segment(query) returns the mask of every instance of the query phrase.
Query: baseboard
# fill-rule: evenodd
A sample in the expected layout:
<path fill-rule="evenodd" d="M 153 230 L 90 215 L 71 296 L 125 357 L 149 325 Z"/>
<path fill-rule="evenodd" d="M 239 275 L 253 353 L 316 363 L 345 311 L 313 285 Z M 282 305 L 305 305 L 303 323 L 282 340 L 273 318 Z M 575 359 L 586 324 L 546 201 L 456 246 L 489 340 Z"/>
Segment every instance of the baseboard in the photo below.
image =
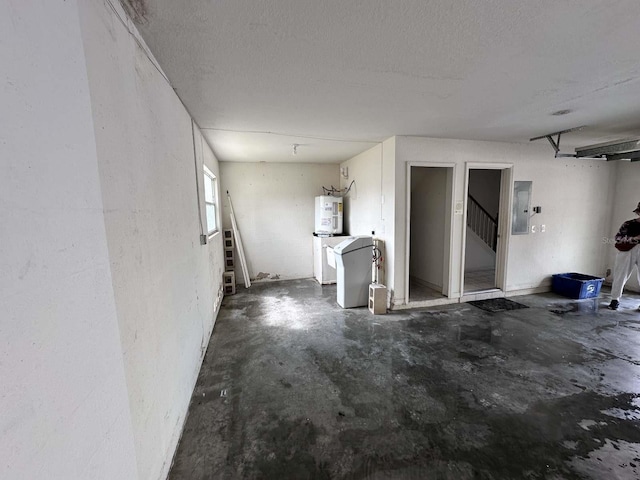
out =
<path fill-rule="evenodd" d="M 439 291 L 441 292 L 443 288 L 441 285 L 437 285 L 427 281 L 418 277 L 412 276 L 410 275 L 409 279 L 411 284 L 411 282 L 413 282 L 418 285 L 424 287 L 428 288 L 432 290 Z"/>
<path fill-rule="evenodd" d="M 459 298 L 450 298 L 445 297 L 441 298 L 419 301 L 415 301 L 407 303 L 399 304 L 395 304 L 390 306 L 389 310 L 396 311 L 420 308 L 432 307 L 459 303 Z"/>
<path fill-rule="evenodd" d="M 552 287 L 549 283 L 549 285 L 545 285 L 531 288 L 524 289 L 510 290 L 505 293 L 505 297 L 509 297 L 516 296 L 536 294 L 543 293 L 547 293 L 552 291 Z"/>
<path fill-rule="evenodd" d="M 442 298 L 422 301 L 397 304 L 391 304 L 390 309 L 395 311 L 444 305 L 489 299 L 519 296 L 543 293 L 547 293 L 552 291 L 551 285 L 544 285 L 525 289 L 520 289 L 504 292 L 498 289 L 494 289 L 487 291 L 465 294 L 460 297 Z"/>
<path fill-rule="evenodd" d="M 311 279 L 317 282 L 317 280 L 314 275 L 305 276 L 299 277 L 283 277 L 277 274 L 273 276 L 269 274 L 264 277 L 251 279 L 251 285 L 255 284 L 272 283 L 276 282 L 285 281 L 302 280 Z M 239 287 L 244 286 L 243 280 L 237 279 L 236 285 Z"/>

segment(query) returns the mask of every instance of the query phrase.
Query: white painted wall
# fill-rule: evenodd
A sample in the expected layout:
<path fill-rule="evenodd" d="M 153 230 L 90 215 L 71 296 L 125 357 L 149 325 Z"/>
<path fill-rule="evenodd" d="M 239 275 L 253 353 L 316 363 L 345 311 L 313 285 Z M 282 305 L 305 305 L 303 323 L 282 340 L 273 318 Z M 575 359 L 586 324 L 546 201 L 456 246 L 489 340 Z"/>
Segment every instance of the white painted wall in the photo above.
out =
<path fill-rule="evenodd" d="M 354 183 L 349 193 L 344 197 L 345 219 L 346 231 L 351 235 L 370 235 L 374 231 L 377 237 L 382 234 L 381 230 L 382 224 L 382 186 L 381 182 L 382 168 L 382 145 L 380 144 L 364 152 L 341 164 L 340 168 L 348 168 L 348 178 L 340 178 L 341 188 L 347 188 L 353 181 Z"/>
<path fill-rule="evenodd" d="M 305 278 L 313 277 L 313 239 L 315 207 L 315 196 L 322 195 L 322 187 L 339 186 L 339 166 L 335 164 L 249 163 L 220 162 L 222 207 L 224 228 L 231 228 L 230 214 L 226 192 L 230 194 L 247 261 L 249 274 L 252 279 L 267 280 Z M 236 257 L 236 282 L 241 283 L 242 276 L 239 261 Z"/>
<path fill-rule="evenodd" d="M 613 247 L 613 243 L 610 243 L 605 240 L 614 238 L 621 225 L 624 221 L 632 219 L 636 217 L 633 211 L 640 201 L 640 162 L 627 162 L 621 161 L 615 163 L 615 168 L 613 210 L 610 223 L 607 231 L 603 238 L 607 255 L 607 268 L 612 270 L 615 263 L 615 257 L 617 250 Z M 636 291 L 640 291 L 635 271 L 627 284 L 628 289 Z"/>
<path fill-rule="evenodd" d="M 514 144 L 425 138 L 421 137 L 395 137 L 395 190 L 397 199 L 406 197 L 406 162 L 453 162 L 457 164 L 454 192 L 455 201 L 464 201 L 464 186 L 465 164 L 477 162 L 514 164 L 514 180 L 533 180 L 532 205 L 542 205 L 543 213 L 532 218 L 532 224 L 546 224 L 546 233 L 510 237 L 510 244 L 507 274 L 507 291 L 515 291 L 549 285 L 552 273 L 573 271 L 601 275 L 605 269 L 605 246 L 602 241 L 603 234 L 608 232 L 610 206 L 608 202 L 612 171 L 612 166 L 606 162 L 568 159 L 554 159 L 545 144 Z M 388 281 L 398 304 L 405 294 L 405 232 L 403 228 L 406 216 L 406 201 L 395 201 L 394 270 Z M 454 246 L 452 262 L 455 288 L 449 293 L 453 296 L 460 295 L 460 268 L 462 257 L 462 241 L 463 215 L 456 215 L 454 223 Z"/>
<path fill-rule="evenodd" d="M 495 269 L 496 263 L 496 254 L 471 228 L 467 226 L 466 231 L 465 258 L 465 272 L 471 272 L 481 270 Z"/>
<path fill-rule="evenodd" d="M 380 281 L 388 285 L 389 279 L 394 277 L 395 245 L 396 193 L 395 180 L 398 167 L 395 160 L 396 156 L 395 136 L 344 162 L 339 166 L 348 168 L 349 179 L 340 178 L 341 188 L 346 188 L 354 179 L 356 183 L 354 189 L 355 193 L 347 195 L 345 202 L 346 222 L 348 226 L 350 235 L 369 235 L 375 230 L 375 237 L 383 240 L 384 244 L 383 256 L 384 260 L 383 271 Z M 389 289 L 388 293 L 389 297 L 392 293 Z"/>
<path fill-rule="evenodd" d="M 443 269 L 445 229 L 445 215 L 447 208 L 446 197 L 447 187 L 447 169 L 440 167 L 427 168 L 423 167 L 411 167 L 411 184 L 410 275 L 424 281 L 441 288 L 443 284 Z"/>
<path fill-rule="evenodd" d="M 0 476 L 3 480 L 34 479 L 137 479 L 136 460 L 105 229 L 102 200 L 85 63 L 76 1 L 56 2 L 26 2 L 22 0 L 0 1 L 0 63 L 2 70 L 0 133 L 0 296 Z"/>
<path fill-rule="evenodd" d="M 191 119 L 171 87 L 147 55 L 132 23 L 127 20 L 126 27 L 107 4 L 100 0 L 90 0 L 79 5 L 91 96 L 106 233 L 128 390 L 139 477 L 146 479 L 165 479 L 182 429 L 191 395 L 214 322 L 223 268 L 221 233 L 215 235 L 207 246 L 200 246 L 201 215 L 198 209 L 196 182 L 202 187 L 202 161 L 216 174 L 217 162 L 197 130 L 194 143 Z M 126 19 L 120 5 L 114 2 L 116 11 Z"/>

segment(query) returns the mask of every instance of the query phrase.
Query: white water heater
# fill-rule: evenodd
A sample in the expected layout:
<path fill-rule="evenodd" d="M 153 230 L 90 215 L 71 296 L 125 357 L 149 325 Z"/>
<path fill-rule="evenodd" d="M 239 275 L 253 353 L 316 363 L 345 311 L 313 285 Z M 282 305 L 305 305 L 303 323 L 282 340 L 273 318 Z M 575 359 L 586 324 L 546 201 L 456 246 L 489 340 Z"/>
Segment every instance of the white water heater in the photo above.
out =
<path fill-rule="evenodd" d="M 341 197 L 327 196 L 317 196 L 315 199 L 315 235 L 335 235 L 342 234 L 343 230 L 343 200 Z"/>

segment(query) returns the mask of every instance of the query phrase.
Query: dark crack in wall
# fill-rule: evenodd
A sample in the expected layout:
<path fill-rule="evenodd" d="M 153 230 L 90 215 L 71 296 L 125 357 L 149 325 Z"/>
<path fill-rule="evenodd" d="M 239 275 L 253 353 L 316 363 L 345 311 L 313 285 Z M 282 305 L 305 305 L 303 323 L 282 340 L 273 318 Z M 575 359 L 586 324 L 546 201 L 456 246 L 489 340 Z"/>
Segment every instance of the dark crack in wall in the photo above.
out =
<path fill-rule="evenodd" d="M 126 11 L 129 16 L 136 24 L 141 25 L 146 23 L 148 14 L 148 9 L 146 0 L 120 0 L 121 4 Z"/>

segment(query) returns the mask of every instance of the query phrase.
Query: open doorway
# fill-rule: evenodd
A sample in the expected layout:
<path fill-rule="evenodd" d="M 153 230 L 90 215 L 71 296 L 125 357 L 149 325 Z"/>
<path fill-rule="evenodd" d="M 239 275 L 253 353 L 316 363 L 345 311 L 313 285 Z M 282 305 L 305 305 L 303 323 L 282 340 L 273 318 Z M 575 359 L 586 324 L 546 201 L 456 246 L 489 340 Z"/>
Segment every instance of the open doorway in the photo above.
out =
<path fill-rule="evenodd" d="M 418 302 L 439 299 L 448 296 L 450 280 L 450 247 L 453 189 L 453 166 L 418 166 L 410 165 L 409 170 L 410 187 L 408 221 L 409 254 L 408 263 L 408 302 Z"/>
<path fill-rule="evenodd" d="M 464 295 L 495 290 L 503 290 L 506 274 L 506 255 L 505 228 L 509 203 L 509 186 L 511 179 L 511 167 L 493 165 L 489 166 L 468 166 L 466 210 L 465 221 L 464 266 L 462 288 Z"/>

